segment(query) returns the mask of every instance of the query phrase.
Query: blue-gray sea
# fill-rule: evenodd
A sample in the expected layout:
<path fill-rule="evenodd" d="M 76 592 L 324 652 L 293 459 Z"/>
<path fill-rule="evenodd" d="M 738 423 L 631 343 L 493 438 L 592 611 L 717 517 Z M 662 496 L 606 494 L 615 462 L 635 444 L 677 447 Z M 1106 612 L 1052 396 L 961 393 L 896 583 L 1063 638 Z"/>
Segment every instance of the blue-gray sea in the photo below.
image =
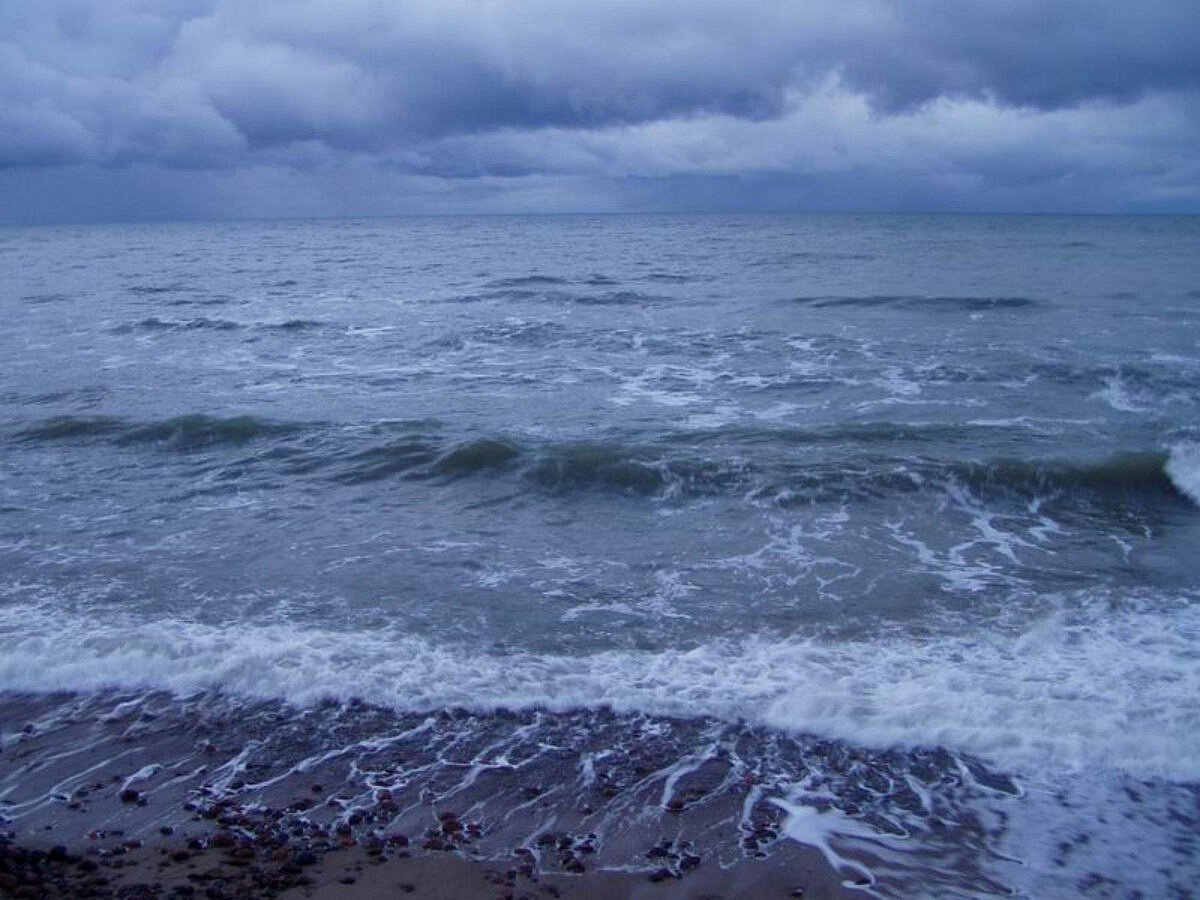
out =
<path fill-rule="evenodd" d="M 562 751 L 541 816 L 558 815 L 614 753 L 655 747 L 610 794 L 651 784 L 649 805 L 670 806 L 674 785 L 709 759 L 726 767 L 708 793 L 738 789 L 779 813 L 776 839 L 813 842 L 866 889 L 897 896 L 1192 896 L 1200 866 L 1200 218 L 807 215 L 428 218 L 0 229 L 0 699 L 37 705 L 46 723 L 138 703 L 185 724 L 201 704 L 304 721 L 315 710 L 339 710 L 303 734 L 290 766 L 412 737 L 413 722 L 438 722 L 428 767 L 471 740 L 475 773 Z M 11 829 L 54 798 L 20 793 L 27 774 L 10 766 L 0 780 Z M 713 854 L 762 853 L 753 835 Z M 13 745 L 24 722 L 7 716 L 0 745 Z M 595 810 L 592 831 L 616 826 Z M 255 728 L 245 753 L 269 740 Z"/>

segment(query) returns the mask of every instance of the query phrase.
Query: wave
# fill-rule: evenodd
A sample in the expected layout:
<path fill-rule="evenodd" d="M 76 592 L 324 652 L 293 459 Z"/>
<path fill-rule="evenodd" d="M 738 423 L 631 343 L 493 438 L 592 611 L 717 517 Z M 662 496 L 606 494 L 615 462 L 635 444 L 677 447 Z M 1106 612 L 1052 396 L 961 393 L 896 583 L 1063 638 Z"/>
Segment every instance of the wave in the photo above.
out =
<path fill-rule="evenodd" d="M 700 275 L 679 273 L 663 271 L 652 271 L 642 276 L 642 280 L 653 282 L 671 284 L 684 284 L 704 280 Z"/>
<path fill-rule="evenodd" d="M 1200 778 L 1200 674 L 1193 652 L 1200 631 L 1200 605 L 1192 598 L 1145 597 L 1063 599 L 1054 611 L 1021 633 L 990 633 L 986 630 L 934 638 L 898 635 L 840 643 L 767 634 L 650 650 L 616 649 L 592 653 L 500 651 L 413 635 L 402 625 L 364 628 L 234 622 L 222 625 L 179 619 L 147 621 L 64 611 L 59 599 L 0 607 L 0 683 L 10 690 L 41 692 L 119 688 L 226 691 L 236 695 L 302 704 L 355 699 L 404 711 L 598 708 L 686 717 L 710 716 L 874 746 L 939 746 L 980 756 L 1009 769 L 1119 769 L 1145 777 Z"/>
<path fill-rule="evenodd" d="M 118 447 L 145 445 L 172 451 L 190 451 L 305 435 L 305 440 L 281 444 L 276 440 L 255 457 L 236 459 L 239 469 L 255 463 L 279 468 L 289 475 L 319 474 L 341 484 L 362 484 L 391 478 L 456 480 L 473 476 L 515 474 L 531 486 L 554 492 L 596 488 L 648 495 L 668 490 L 709 493 L 738 481 L 746 468 L 741 463 L 688 457 L 666 457 L 659 448 L 611 442 L 582 442 L 538 445 L 497 437 L 483 437 L 457 441 L 438 435 L 436 423 L 390 423 L 384 430 L 392 433 L 384 442 L 363 448 L 354 445 L 362 439 L 357 432 L 317 423 L 279 422 L 248 416 L 222 418 L 195 414 L 136 424 L 116 417 L 61 416 L 15 431 L 11 440 L 21 444 L 104 441 Z"/>
<path fill-rule="evenodd" d="M 136 295 L 151 296 L 174 293 L 186 289 L 187 285 L 180 283 L 175 283 L 167 285 L 137 284 L 129 286 L 129 292 Z"/>
<path fill-rule="evenodd" d="M 238 330 L 242 327 L 240 323 L 229 320 L 200 317 L 189 319 L 164 319 L 157 317 L 148 317 L 135 323 L 118 325 L 111 329 L 112 334 L 126 334 L 138 331 L 158 332 L 203 330 L 226 331 Z"/>
<path fill-rule="evenodd" d="M 709 493 L 742 481 L 744 471 L 742 466 L 726 462 L 698 459 L 665 459 L 648 456 L 641 457 L 616 444 L 581 443 L 553 448 L 538 455 L 525 474 L 530 481 L 544 488 L 556 491 L 595 487 L 605 487 L 630 492 L 650 494 L 668 490 L 674 492 Z"/>
<path fill-rule="evenodd" d="M 485 438 L 466 442 L 455 447 L 436 459 L 433 465 L 434 472 L 447 475 L 460 476 L 472 474 L 487 469 L 501 467 L 517 456 L 520 451 L 513 445 L 501 440 Z"/>
<path fill-rule="evenodd" d="M 559 277 L 539 275 L 528 275 L 494 280 L 487 283 L 484 287 L 496 289 L 561 285 L 569 283 L 566 279 Z"/>
<path fill-rule="evenodd" d="M 839 424 L 831 427 L 810 429 L 787 426 L 753 425 L 727 425 L 716 429 L 680 431 L 667 434 L 662 439 L 668 443 L 701 445 L 715 442 L 737 446 L 769 446 L 773 444 L 801 446 L 833 445 L 906 444 L 944 444 L 957 445 L 993 435 L 999 427 L 983 424 L 937 423 L 912 423 L 881 421 L 864 422 Z"/>
<path fill-rule="evenodd" d="M 582 305 L 623 306 L 642 306 L 670 301 L 672 299 L 663 296 L 646 294 L 638 291 L 626 290 L 622 291 L 615 291 L 594 295 L 580 295 L 572 297 L 572 302 Z"/>
<path fill-rule="evenodd" d="M 350 456 L 346 469 L 334 476 L 334 480 L 349 484 L 366 483 L 417 470 L 432 464 L 437 459 L 438 453 L 435 445 L 424 439 L 415 437 L 392 442 Z"/>
<path fill-rule="evenodd" d="M 247 327 L 247 323 L 226 319 L 199 317 L 188 319 L 165 319 L 157 317 L 148 317 L 137 322 L 118 325 L 110 330 L 115 334 L 127 334 L 135 332 L 178 332 L 204 330 L 215 331 L 230 331 L 241 330 Z M 254 327 L 274 331 L 291 332 L 315 329 L 324 327 L 326 323 L 320 321 L 307 319 L 291 319 L 280 322 L 266 322 L 252 323 Z"/>
<path fill-rule="evenodd" d="M 987 501 L 1002 502 L 1009 498 L 1022 507 L 1035 500 L 1054 504 L 1099 503 L 1103 506 L 1172 507 L 1199 500 L 1184 486 L 1192 471 L 1168 454 L 1151 452 L 1123 454 L 1096 461 L 1084 461 L 1006 458 L 981 461 L 964 461 L 930 457 L 861 456 L 847 460 L 836 459 L 792 464 L 782 476 L 768 471 L 764 480 L 754 487 L 754 496 L 787 505 L 886 497 L 898 494 L 941 492 L 961 485 Z"/>
<path fill-rule="evenodd" d="M 821 262 L 863 262 L 878 259 L 876 255 L 867 253 L 824 251 L 792 251 L 759 258 L 747 264 L 753 267 L 789 267 L 796 263 Z"/>
<path fill-rule="evenodd" d="M 186 450 L 225 444 L 241 444 L 263 437 L 294 433 L 300 426 L 291 424 L 274 422 L 250 416 L 223 418 L 197 414 L 192 414 L 127 429 L 119 437 L 117 442 L 121 444 L 151 443 L 166 444 L 175 449 Z"/>
<path fill-rule="evenodd" d="M 792 302 L 817 308 L 863 308 L 886 307 L 915 310 L 934 311 L 966 311 L 970 312 L 1017 309 L 1037 306 L 1039 302 L 1031 298 L 1016 296 L 935 296 L 913 295 L 868 295 L 864 296 L 805 296 L 793 298 Z"/>
<path fill-rule="evenodd" d="M 947 457 L 946 451 L 979 441 L 981 428 L 938 424 L 864 423 L 821 430 L 734 427 L 648 436 L 642 443 L 615 441 L 531 442 L 498 435 L 454 440 L 429 423 L 393 423 L 383 428 L 387 439 L 364 447 L 363 431 L 319 423 L 281 422 L 249 416 L 223 417 L 194 414 L 139 424 L 108 416 L 60 416 L 21 428 L 10 436 L 17 443 L 105 441 L 119 447 L 146 445 L 166 450 L 191 451 L 269 440 L 271 446 L 251 458 L 238 457 L 237 466 L 277 466 L 287 475 L 320 474 L 337 483 L 358 484 L 389 478 L 456 480 L 471 477 L 517 477 L 530 487 L 551 492 L 602 489 L 647 496 L 688 497 L 730 493 L 788 504 L 873 498 L 965 486 L 985 498 L 1016 497 L 1022 504 L 1039 497 L 1062 502 L 1091 499 L 1109 504 L 1172 505 L 1200 502 L 1200 453 L 1194 445 L 1178 445 L 1169 452 L 1126 453 L 1097 460 L 1002 458 L 978 461 Z"/>
<path fill-rule="evenodd" d="M 325 323 L 317 320 L 301 319 L 291 319 L 279 323 L 263 325 L 266 328 L 285 331 L 296 331 L 314 329 L 324 327 Z"/>
<path fill-rule="evenodd" d="M 674 485 L 710 491 L 734 476 L 718 464 L 700 461 L 655 459 L 644 451 L 616 444 L 580 443 L 537 448 L 523 447 L 512 441 L 490 438 L 470 440 L 446 447 L 430 437 L 410 436 L 353 455 L 346 466 L 332 477 L 337 481 L 354 485 L 394 476 L 418 479 L 439 476 L 452 480 L 487 473 L 515 473 L 528 484 L 553 492 L 595 488 L 607 488 L 630 493 L 653 494 Z"/>
<path fill-rule="evenodd" d="M 1039 495 L 1054 492 L 1083 491 L 1100 494 L 1147 497 L 1187 497 L 1168 471 L 1171 457 L 1167 454 L 1149 452 L 1124 454 L 1096 462 L 1000 460 L 983 464 L 966 464 L 959 469 L 963 479 L 975 487 L 1010 489 Z"/>
<path fill-rule="evenodd" d="M 33 304 L 57 303 L 70 301 L 74 299 L 71 295 L 64 293 L 45 293 L 41 294 L 26 295 L 19 298 L 22 302 Z"/>
<path fill-rule="evenodd" d="M 596 293 L 579 293 L 554 287 L 556 282 L 545 281 L 528 284 L 522 280 L 522 286 L 495 288 L 483 292 L 451 296 L 438 302 L 463 303 L 473 303 L 491 301 L 533 301 L 541 303 L 588 306 L 646 306 L 674 302 L 673 298 L 631 290 L 615 290 Z"/>
<path fill-rule="evenodd" d="M 29 427 L 18 430 L 13 436 L 16 441 L 23 443 L 45 442 L 82 439 L 105 436 L 121 432 L 126 426 L 123 420 L 115 417 L 101 416 L 72 416 L 68 415 L 49 418 Z"/>
<path fill-rule="evenodd" d="M 185 450 L 224 444 L 241 444 L 262 437 L 293 433 L 303 426 L 296 424 L 275 422 L 250 416 L 218 417 L 200 414 L 189 414 L 149 423 L 131 423 L 121 418 L 105 416 L 58 416 L 16 431 L 12 438 L 18 443 L 33 443 L 108 438 L 118 445 L 153 443 L 168 445 L 172 448 Z"/>
<path fill-rule="evenodd" d="M 1177 490 L 1192 500 L 1195 504 L 1200 505 L 1200 444 L 1179 444 L 1172 448 L 1165 466 L 1165 472 Z"/>

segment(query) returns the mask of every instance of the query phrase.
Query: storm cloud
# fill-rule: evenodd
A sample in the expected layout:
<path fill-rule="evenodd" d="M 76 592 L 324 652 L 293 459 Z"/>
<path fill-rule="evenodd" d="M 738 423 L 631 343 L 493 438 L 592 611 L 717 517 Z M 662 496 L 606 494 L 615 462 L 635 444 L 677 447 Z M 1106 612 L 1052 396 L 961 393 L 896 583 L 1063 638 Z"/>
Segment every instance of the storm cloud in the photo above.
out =
<path fill-rule="evenodd" d="M 440 0 L 0 0 L 0 192 L 2 220 L 219 215 L 660 208 L 944 208 L 1193 211 L 1200 207 L 1200 10 L 1194 0 L 1123 3 L 1075 0 L 858 0 L 737 0 Z"/>

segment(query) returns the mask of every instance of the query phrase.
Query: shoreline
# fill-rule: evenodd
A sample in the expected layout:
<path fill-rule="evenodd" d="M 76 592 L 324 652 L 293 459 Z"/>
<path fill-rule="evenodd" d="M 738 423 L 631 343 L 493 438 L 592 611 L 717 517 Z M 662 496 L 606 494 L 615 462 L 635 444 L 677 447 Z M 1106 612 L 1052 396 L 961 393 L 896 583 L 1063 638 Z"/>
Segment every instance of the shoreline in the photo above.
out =
<path fill-rule="evenodd" d="M 1081 884 L 1129 885 L 1155 897 L 1192 883 L 1196 785 L 1103 779 L 1030 788 L 970 757 L 935 748 L 882 750 L 711 719 L 675 719 L 602 710 L 407 713 L 354 703 L 298 707 L 223 695 L 108 691 L 43 695 L 0 692 L 0 897 L 224 900 L 416 897 L 716 900 L 802 896 L 812 898 L 1013 896 L 1078 897 Z M 1169 849 L 1153 842 L 1162 821 L 1176 822 Z M 1120 809 L 1123 821 L 1104 829 L 1105 813 Z M 1147 854 L 1166 870 L 1138 869 Z"/>
<path fill-rule="evenodd" d="M 786 815 L 763 762 L 738 755 L 774 753 L 770 738 L 709 721 L 627 719 L 602 710 L 559 715 L 500 713 L 485 717 L 453 712 L 407 716 L 361 705 L 298 710 L 282 704 L 114 693 L 89 695 L 0 695 L 0 897 L 291 898 L 461 897 L 696 898 L 863 896 L 850 885 L 871 878 L 850 859 L 840 874 L 821 849 L 794 841 L 784 833 Z M 696 754 L 713 735 L 724 735 L 727 748 L 701 759 Z"/>

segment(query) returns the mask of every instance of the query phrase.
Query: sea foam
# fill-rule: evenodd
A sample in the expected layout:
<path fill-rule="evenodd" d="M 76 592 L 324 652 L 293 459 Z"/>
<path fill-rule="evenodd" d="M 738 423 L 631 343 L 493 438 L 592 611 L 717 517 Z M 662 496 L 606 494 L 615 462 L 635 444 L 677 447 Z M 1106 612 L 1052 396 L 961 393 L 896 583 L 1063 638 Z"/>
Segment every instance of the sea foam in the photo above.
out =
<path fill-rule="evenodd" d="M 1174 485 L 1184 494 L 1200 506 L 1200 444 L 1188 443 L 1174 446 L 1165 465 L 1165 470 Z"/>
<path fill-rule="evenodd" d="M 720 717 L 875 746 L 936 746 L 971 753 L 1013 770 L 1047 773 L 1102 768 L 1148 777 L 1200 779 L 1200 672 L 1195 651 L 1200 635 L 1200 604 L 1184 597 L 1106 600 L 1065 605 L 1020 635 L 977 630 L 970 635 L 920 639 L 902 636 L 831 644 L 811 639 L 756 637 L 707 643 L 687 649 L 613 650 L 588 654 L 490 651 L 406 635 L 397 630 L 339 631 L 289 625 L 214 625 L 172 618 L 146 623 L 67 616 L 52 606 L 0 611 L 0 685 L 35 692 L 112 687 L 224 692 L 308 704 L 326 698 L 359 699 L 402 710 L 611 707 L 620 712 Z"/>

